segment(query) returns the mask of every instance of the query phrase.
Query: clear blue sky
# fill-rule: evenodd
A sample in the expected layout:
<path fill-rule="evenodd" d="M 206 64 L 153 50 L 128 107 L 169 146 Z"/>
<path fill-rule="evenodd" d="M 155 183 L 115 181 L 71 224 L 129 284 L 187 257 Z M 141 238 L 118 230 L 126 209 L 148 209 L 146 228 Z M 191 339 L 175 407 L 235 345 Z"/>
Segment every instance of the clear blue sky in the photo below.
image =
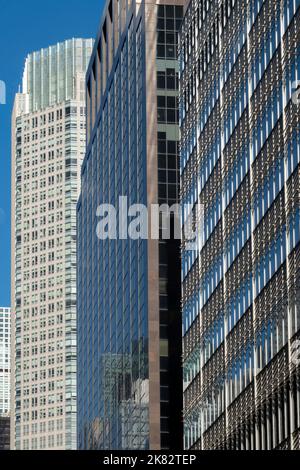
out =
<path fill-rule="evenodd" d="M 95 37 L 105 0 L 46 0 L 42 2 L 38 0 L 0 0 L 0 80 L 5 81 L 7 89 L 7 96 L 6 105 L 0 105 L 0 306 L 10 306 L 10 300 L 10 123 L 13 100 L 22 76 L 24 63 L 27 54 L 43 47 L 47 47 L 60 41 L 74 37 L 90 38 Z"/>

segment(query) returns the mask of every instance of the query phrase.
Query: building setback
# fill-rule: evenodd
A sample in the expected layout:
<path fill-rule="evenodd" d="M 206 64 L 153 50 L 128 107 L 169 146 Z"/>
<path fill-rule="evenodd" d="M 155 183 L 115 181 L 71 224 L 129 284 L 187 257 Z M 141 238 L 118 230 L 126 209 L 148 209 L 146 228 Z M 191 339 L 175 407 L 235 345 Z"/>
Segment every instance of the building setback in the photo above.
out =
<path fill-rule="evenodd" d="M 167 202 L 173 205 L 179 198 L 179 157 L 178 152 L 179 134 L 177 109 L 178 87 L 177 35 L 183 15 L 183 1 L 122 1 L 112 0 L 106 2 L 99 31 L 87 75 L 87 153 L 82 168 L 82 191 L 78 206 L 78 444 L 80 449 L 153 449 L 182 448 L 182 403 L 180 285 L 180 241 L 116 239 L 98 240 L 96 231 L 98 222 L 97 209 L 100 204 L 109 203 L 118 209 L 118 196 L 128 196 L 128 205 L 139 203 L 148 205 Z"/>
<path fill-rule="evenodd" d="M 191 0 L 185 16 L 180 39 L 180 99 L 182 202 L 204 205 L 203 230 L 197 251 L 188 251 L 184 240 L 182 250 L 184 391 L 184 439 L 186 449 L 300 449 L 300 435 L 299 342 L 300 230 L 299 169 L 300 149 L 299 108 L 293 96 L 293 82 L 300 79 L 299 33 L 300 12 L 299 1 L 257 0 L 196 1 Z"/>
<path fill-rule="evenodd" d="M 11 313 L 10 308 L 0 307 L 0 416 L 8 416 L 10 411 L 10 357 L 11 353 L 10 349 L 11 339 Z"/>
<path fill-rule="evenodd" d="M 12 392 L 11 396 L 12 410 L 11 449 L 76 449 L 76 206 L 80 188 L 80 168 L 86 147 L 86 117 L 84 85 L 85 74 L 93 45 L 93 40 L 73 39 L 28 55 L 25 65 L 22 92 L 16 95 L 12 121 L 12 236 L 11 281 L 12 303 Z"/>

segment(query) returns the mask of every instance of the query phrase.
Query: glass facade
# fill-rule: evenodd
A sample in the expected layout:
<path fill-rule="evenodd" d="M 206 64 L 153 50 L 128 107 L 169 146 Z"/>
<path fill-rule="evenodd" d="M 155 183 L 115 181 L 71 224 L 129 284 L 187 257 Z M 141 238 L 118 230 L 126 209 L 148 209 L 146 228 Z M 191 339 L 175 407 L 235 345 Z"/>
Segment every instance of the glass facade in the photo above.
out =
<path fill-rule="evenodd" d="M 23 92 L 29 94 L 29 112 L 33 112 L 73 98 L 76 93 L 76 71 L 86 71 L 89 62 L 91 51 L 91 42 L 86 42 L 81 39 L 71 39 L 29 54 L 26 61 L 23 79 Z"/>
<path fill-rule="evenodd" d="M 10 449 L 10 418 L 8 417 L 0 416 L 0 451 L 9 451 Z"/>
<path fill-rule="evenodd" d="M 96 219 L 97 207 L 102 203 L 109 203 L 117 207 L 119 195 L 128 195 L 128 205 L 139 202 L 146 203 L 145 166 L 143 160 L 145 149 L 143 106 L 144 85 L 143 80 L 142 24 L 133 17 L 127 30 L 123 45 L 119 52 L 118 61 L 110 86 L 105 91 L 101 116 L 82 169 L 82 191 L 78 209 L 78 407 L 79 447 L 115 449 L 130 448 L 147 448 L 149 438 L 148 409 L 149 394 L 148 349 L 146 240 L 98 240 L 96 230 Z"/>
<path fill-rule="evenodd" d="M 180 338 L 181 334 L 180 313 L 180 240 L 173 239 L 172 232 L 170 240 L 163 240 L 162 226 L 160 226 L 161 231 L 159 243 L 159 307 L 160 339 L 160 409 L 161 449 L 181 449 L 183 437 L 181 421 L 182 405 L 182 371 Z M 179 70 L 177 57 L 178 39 L 178 32 L 183 18 L 183 5 L 159 5 L 157 12 L 157 53 L 156 57 L 157 75 L 157 156 L 158 178 L 158 201 L 159 205 L 166 204 L 170 207 L 179 202 L 179 145 L 178 74 Z M 173 222 L 171 218 L 171 227 Z"/>
<path fill-rule="evenodd" d="M 167 448 L 172 445 L 170 437 L 171 429 L 180 438 L 181 399 L 180 330 L 180 265 L 170 274 L 171 266 L 167 258 L 173 254 L 179 265 L 179 247 L 157 242 L 157 260 L 153 276 L 157 286 L 156 292 L 150 292 L 149 265 L 150 246 L 147 239 L 134 240 L 121 235 L 115 240 L 99 240 L 97 236 L 97 209 L 100 204 L 110 204 L 119 209 L 119 196 L 127 196 L 128 207 L 135 203 L 147 205 L 149 201 L 149 180 L 153 179 L 154 202 L 175 202 L 178 198 L 179 159 L 178 154 L 178 65 L 176 59 L 177 32 L 183 13 L 182 6 L 157 6 L 155 0 L 145 7 L 145 2 L 124 2 L 110 1 L 107 5 L 87 76 L 88 130 L 88 149 L 82 168 L 82 190 L 77 213 L 78 229 L 78 300 L 77 317 L 78 339 L 78 448 L 83 449 L 147 449 L 154 446 L 152 439 L 155 433 L 156 445 Z M 150 60 L 147 56 L 149 52 L 149 31 L 153 23 L 158 26 L 153 32 L 157 48 Z M 153 95 L 157 101 L 153 122 L 147 119 L 147 104 Z M 158 382 L 156 404 L 158 411 L 156 417 L 151 411 L 152 389 L 154 381 Z M 149 173 L 150 150 L 149 135 L 155 142 L 153 174 Z M 171 367 L 177 367 L 178 389 L 170 393 L 170 384 L 177 383 Z M 156 354 L 157 350 L 158 360 L 152 373 L 151 358 Z M 149 309 L 154 309 L 154 322 L 150 321 Z M 157 337 L 150 332 L 157 323 Z M 155 430 L 151 422 L 155 417 L 157 426 Z M 156 73 L 160 83 L 156 87 Z"/>
<path fill-rule="evenodd" d="M 184 394 L 184 441 L 186 449 L 299 449 L 300 417 L 299 360 L 294 356 L 300 338 L 299 294 L 300 224 L 299 213 L 299 161 L 300 157 L 299 106 L 293 100 L 294 82 L 300 79 L 299 23 L 300 19 L 299 0 L 245 0 L 199 1 L 191 0 L 184 18 L 180 43 L 181 202 L 204 205 L 203 232 L 198 250 L 189 252 L 184 239 L 182 249 Z"/>

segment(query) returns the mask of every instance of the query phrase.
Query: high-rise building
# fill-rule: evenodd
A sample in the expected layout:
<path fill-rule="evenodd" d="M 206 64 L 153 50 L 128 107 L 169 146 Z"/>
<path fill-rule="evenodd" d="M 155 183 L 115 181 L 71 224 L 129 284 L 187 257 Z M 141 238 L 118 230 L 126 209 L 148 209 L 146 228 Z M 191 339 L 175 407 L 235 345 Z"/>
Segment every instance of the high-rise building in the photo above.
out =
<path fill-rule="evenodd" d="M 126 233 L 119 233 L 115 239 L 99 240 L 97 236 L 98 208 L 101 204 L 112 204 L 120 216 L 119 196 L 127 197 L 126 205 L 143 204 L 149 208 L 154 204 L 177 203 L 179 195 L 179 158 L 177 37 L 183 14 L 183 0 L 135 0 L 130 1 L 107 0 L 87 75 L 87 152 L 82 168 L 82 191 L 78 206 L 78 444 L 80 449 L 139 449 L 182 448 L 181 316 L 180 311 L 180 241 L 175 239 L 130 239 Z"/>
<path fill-rule="evenodd" d="M 300 80 L 300 54 L 299 50 L 300 16 L 299 0 L 191 0 L 186 12 L 180 37 L 180 111 L 181 141 L 181 181 L 182 203 L 201 204 L 203 210 L 194 212 L 195 220 L 203 212 L 198 250 L 188 250 L 184 239 L 182 249 L 184 398 L 185 449 L 300 449 L 300 375 L 299 362 L 300 319 L 299 298 L 300 276 L 300 115 L 295 82 Z"/>
<path fill-rule="evenodd" d="M 4 308 L 0 307 L 0 416 L 8 416 L 10 411 L 10 358 L 11 350 L 10 352 L 11 336 L 11 313 L 10 308 Z"/>
<path fill-rule="evenodd" d="M 22 92 L 16 95 L 12 121 L 12 239 L 11 284 L 13 317 L 12 328 L 12 424 L 11 439 L 12 449 L 76 449 L 76 206 L 80 188 L 80 169 L 86 146 L 85 74 L 93 46 L 93 39 L 72 39 L 28 55 L 25 66 Z"/>

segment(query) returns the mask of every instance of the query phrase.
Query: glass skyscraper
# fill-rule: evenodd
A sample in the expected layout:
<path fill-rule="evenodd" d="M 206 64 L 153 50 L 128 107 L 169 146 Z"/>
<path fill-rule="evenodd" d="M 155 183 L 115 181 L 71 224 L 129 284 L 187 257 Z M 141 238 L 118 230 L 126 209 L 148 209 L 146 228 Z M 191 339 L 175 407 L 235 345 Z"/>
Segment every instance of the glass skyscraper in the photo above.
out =
<path fill-rule="evenodd" d="M 29 54 L 25 64 L 22 93 L 16 95 L 12 119 L 12 239 L 11 269 L 12 327 L 11 448 L 19 450 L 56 449 L 76 449 L 76 206 L 80 190 L 80 169 L 86 146 L 85 74 L 93 45 L 93 39 L 72 39 L 48 48 Z"/>
<path fill-rule="evenodd" d="M 180 42 L 181 203 L 201 204 L 203 209 L 202 230 L 197 250 L 189 250 L 184 239 L 182 249 L 183 323 L 184 397 L 184 441 L 186 449 L 300 449 L 300 381 L 299 354 L 300 324 L 299 296 L 300 282 L 300 166 L 300 110 L 295 89 L 300 78 L 300 0 L 191 0 L 185 15 Z M 197 214 L 194 208 L 192 212 L 196 223 Z"/>
<path fill-rule="evenodd" d="M 106 2 L 96 42 L 87 74 L 87 152 L 82 168 L 82 191 L 78 206 L 78 303 L 77 307 L 78 343 L 78 445 L 80 449 L 139 449 L 182 448 L 182 404 L 180 285 L 180 240 L 130 239 L 121 234 L 117 239 L 98 240 L 96 231 L 98 221 L 97 210 L 100 204 L 111 204 L 118 210 L 119 196 L 127 196 L 128 207 L 137 203 L 147 205 L 165 203 L 173 204 L 179 197 L 179 159 L 177 34 L 183 15 L 183 1 L 126 1 L 111 0 Z"/>

